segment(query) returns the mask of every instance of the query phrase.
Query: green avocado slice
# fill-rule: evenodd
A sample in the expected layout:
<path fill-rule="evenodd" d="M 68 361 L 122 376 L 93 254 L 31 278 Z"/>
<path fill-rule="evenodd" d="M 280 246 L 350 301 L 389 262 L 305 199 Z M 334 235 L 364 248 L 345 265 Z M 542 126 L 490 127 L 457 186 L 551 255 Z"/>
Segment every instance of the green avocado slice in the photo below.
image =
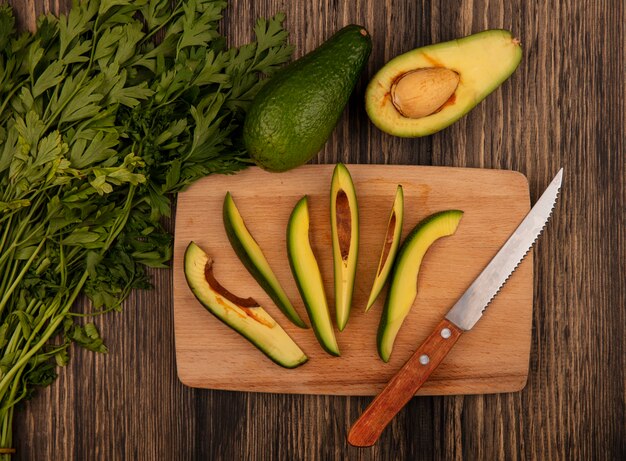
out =
<path fill-rule="evenodd" d="M 352 301 L 357 265 L 359 241 L 359 217 L 357 197 L 351 176 L 345 165 L 340 163 L 335 166 L 331 184 L 331 228 L 333 256 L 335 305 L 337 326 L 340 332 L 344 330 L 348 320 Z"/>
<path fill-rule="evenodd" d="M 284 314 L 296 325 L 302 328 L 308 328 L 295 309 L 284 291 L 257 242 L 249 231 L 238 210 L 230 192 L 225 195 L 223 206 L 223 220 L 226 233 L 233 249 L 246 268 Z"/>
<path fill-rule="evenodd" d="M 200 303 L 214 316 L 246 338 L 275 363 L 286 368 L 294 368 L 306 362 L 308 358 L 300 348 L 274 319 L 252 298 L 239 298 L 228 291 L 218 283 L 213 274 L 213 261 L 200 247 L 191 241 L 186 250 L 184 258 L 184 271 L 187 282 L 191 290 Z"/>
<path fill-rule="evenodd" d="M 373 123 L 384 132 L 401 137 L 417 137 L 429 135 L 445 128 L 461 118 L 501 84 L 513 73 L 521 61 L 522 51 L 519 40 L 515 39 L 508 30 L 488 30 L 459 39 L 418 48 L 398 56 L 390 61 L 375 74 L 366 90 L 366 110 Z M 418 110 L 413 114 L 403 113 L 402 98 L 408 103 L 424 104 L 424 98 L 439 107 L 429 107 L 425 113 Z M 416 71 L 442 71 L 435 80 L 422 79 L 423 86 L 413 80 Z M 408 76 L 415 83 L 405 86 L 401 93 L 396 95 L 395 90 L 400 90 L 402 80 Z M 453 77 L 452 86 L 444 86 L 441 94 L 434 89 L 440 84 L 445 84 L 444 79 Z"/>
<path fill-rule="evenodd" d="M 386 300 L 379 325 L 377 341 L 379 355 L 385 362 L 389 361 L 395 339 L 400 328 L 410 310 L 417 295 L 417 278 L 422 260 L 429 247 L 437 240 L 442 237 L 453 235 L 457 228 L 463 215 L 463 211 L 455 210 L 448 210 L 433 214 L 418 223 L 405 240 L 396 259 Z"/>
<path fill-rule="evenodd" d="M 312 327 L 317 338 L 322 347 L 331 355 L 339 356 L 340 352 L 335 336 L 319 267 L 309 241 L 309 224 L 308 199 L 305 195 L 296 205 L 291 214 L 287 228 L 287 247 L 288 257 L 291 269 L 311 322 Z"/>
<path fill-rule="evenodd" d="M 398 250 L 402 232 L 404 205 L 403 188 L 398 184 L 395 197 L 390 214 L 388 222 L 387 229 L 375 278 L 372 287 L 365 311 L 367 312 L 374 303 L 387 280 L 392 268 Z"/>

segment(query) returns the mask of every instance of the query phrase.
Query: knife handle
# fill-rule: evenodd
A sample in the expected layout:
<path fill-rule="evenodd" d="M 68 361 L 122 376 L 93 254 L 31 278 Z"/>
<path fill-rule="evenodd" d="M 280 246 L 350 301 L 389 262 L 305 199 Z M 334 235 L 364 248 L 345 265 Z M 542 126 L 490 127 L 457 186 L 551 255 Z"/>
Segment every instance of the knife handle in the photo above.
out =
<path fill-rule="evenodd" d="M 348 435 L 348 441 L 352 446 L 363 447 L 372 446 L 378 439 L 385 428 L 395 416 L 409 401 L 447 355 L 460 336 L 463 331 L 447 319 L 443 319 L 431 334 L 422 344 L 370 404 L 359 418 L 353 425 Z"/>

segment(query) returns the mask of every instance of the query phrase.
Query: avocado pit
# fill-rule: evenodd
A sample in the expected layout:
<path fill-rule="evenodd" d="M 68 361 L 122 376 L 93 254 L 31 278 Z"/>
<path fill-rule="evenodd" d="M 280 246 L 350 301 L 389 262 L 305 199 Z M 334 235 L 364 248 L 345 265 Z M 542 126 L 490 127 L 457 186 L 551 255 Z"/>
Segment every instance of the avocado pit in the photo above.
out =
<path fill-rule="evenodd" d="M 432 68 L 421 68 L 405 73 L 395 80 L 390 90 L 391 98 L 394 108 L 404 117 L 416 119 L 428 116 L 438 111 L 454 95 L 460 80 L 459 73 L 443 67 L 434 67 Z"/>

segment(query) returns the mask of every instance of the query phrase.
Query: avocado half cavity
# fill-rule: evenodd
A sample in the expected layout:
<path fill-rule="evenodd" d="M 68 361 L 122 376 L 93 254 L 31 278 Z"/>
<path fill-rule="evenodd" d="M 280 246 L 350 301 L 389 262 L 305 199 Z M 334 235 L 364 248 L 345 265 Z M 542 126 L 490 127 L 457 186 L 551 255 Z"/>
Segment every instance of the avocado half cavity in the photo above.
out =
<path fill-rule="evenodd" d="M 400 137 L 416 137 L 425 136 L 439 131 L 455 122 L 472 109 L 511 75 L 519 65 L 522 55 L 520 43 L 508 30 L 489 30 L 459 39 L 415 49 L 399 56 L 390 61 L 375 74 L 366 90 L 366 110 L 373 123 L 381 130 Z"/>
<path fill-rule="evenodd" d="M 391 272 L 401 238 L 402 230 L 404 207 L 404 199 L 402 185 L 397 185 L 396 193 L 388 221 L 387 228 L 375 277 L 365 311 L 369 310 L 382 290 Z"/>
<path fill-rule="evenodd" d="M 347 323 L 351 308 L 357 265 L 359 241 L 359 216 L 357 198 L 351 175 L 345 165 L 340 163 L 335 166 L 331 184 L 331 228 L 333 257 L 335 305 L 337 326 L 339 331 L 343 331 Z"/>

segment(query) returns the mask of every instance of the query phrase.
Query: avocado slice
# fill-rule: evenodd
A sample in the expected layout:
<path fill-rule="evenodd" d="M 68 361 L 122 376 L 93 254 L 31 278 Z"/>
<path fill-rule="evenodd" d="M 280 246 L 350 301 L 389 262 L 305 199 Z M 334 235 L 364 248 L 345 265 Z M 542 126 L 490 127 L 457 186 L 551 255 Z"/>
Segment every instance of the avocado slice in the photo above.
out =
<path fill-rule="evenodd" d="M 281 286 L 257 242 L 249 231 L 230 193 L 226 193 L 223 205 L 223 220 L 226 233 L 233 249 L 246 268 L 284 314 L 296 325 L 302 328 L 308 328 L 295 309 Z"/>
<path fill-rule="evenodd" d="M 319 267 L 309 241 L 309 224 L 308 199 L 305 195 L 296 205 L 291 214 L 287 228 L 287 250 L 290 267 L 309 316 L 314 332 L 321 346 L 331 355 L 339 356 L 340 354 L 335 336 Z"/>
<path fill-rule="evenodd" d="M 371 39 L 368 33 L 362 26 L 350 25 L 340 30 L 315 50 L 278 71 L 258 93 L 247 113 L 243 130 L 244 143 L 252 159 L 261 167 L 270 171 L 285 171 L 305 163 L 313 157 L 323 146 L 335 127 L 367 61 L 371 50 Z"/>
<path fill-rule="evenodd" d="M 401 185 L 397 185 L 395 197 L 390 214 L 389 219 L 377 270 L 365 311 L 369 310 L 377 298 L 387 280 L 393 266 L 396 254 L 398 250 L 402 232 L 404 205 L 403 189 Z"/>
<path fill-rule="evenodd" d="M 432 134 L 452 124 L 472 109 L 511 75 L 520 63 L 522 52 L 519 40 L 515 39 L 508 30 L 488 30 L 464 38 L 423 47 L 410 51 L 391 60 L 374 75 L 366 90 L 366 110 L 373 123 L 384 132 L 401 137 L 418 137 Z"/>
<path fill-rule="evenodd" d="M 454 234 L 463 215 L 463 211 L 455 210 L 448 210 L 433 214 L 418 223 L 405 240 L 400 249 L 394 266 L 388 293 L 379 325 L 377 341 L 379 356 L 388 363 L 396 336 L 405 318 L 408 314 L 417 295 L 417 279 L 422 259 L 431 245 L 440 238 Z"/>
<path fill-rule="evenodd" d="M 338 163 L 334 170 L 331 185 L 331 228 L 333 256 L 335 303 L 337 327 L 342 332 L 347 323 L 351 307 L 357 265 L 359 241 L 359 218 L 357 198 L 351 175 L 345 165 Z"/>
<path fill-rule="evenodd" d="M 304 353 L 275 320 L 252 298 L 239 298 L 225 289 L 215 278 L 213 274 L 213 261 L 195 242 L 190 242 L 186 250 L 184 258 L 184 271 L 187 282 L 191 290 L 200 303 L 214 316 L 246 338 L 275 363 L 286 368 L 294 368 L 305 363 L 308 359 Z"/>

